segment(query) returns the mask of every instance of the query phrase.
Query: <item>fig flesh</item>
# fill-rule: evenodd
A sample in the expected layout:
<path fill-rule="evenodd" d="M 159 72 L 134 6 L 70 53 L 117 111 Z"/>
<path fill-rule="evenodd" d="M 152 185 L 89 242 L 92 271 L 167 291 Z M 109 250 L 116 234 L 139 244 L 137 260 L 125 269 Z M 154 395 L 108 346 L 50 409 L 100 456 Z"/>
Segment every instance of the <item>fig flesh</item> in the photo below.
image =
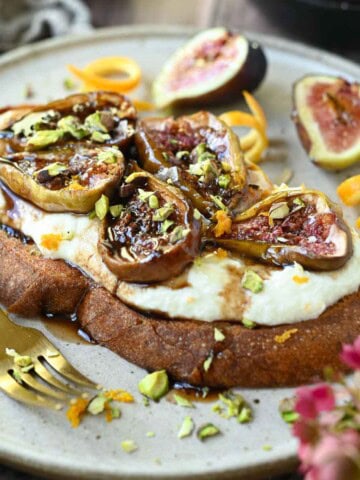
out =
<path fill-rule="evenodd" d="M 246 183 L 246 171 L 238 138 L 223 122 L 209 112 L 202 111 L 193 115 L 180 117 L 176 121 L 173 117 L 163 118 L 148 118 L 139 122 L 135 136 L 135 141 L 138 151 L 140 162 L 144 169 L 179 188 L 183 193 L 204 216 L 211 217 L 214 212 L 219 209 L 219 201 L 227 208 L 235 211 L 242 198 L 242 192 Z"/>
<path fill-rule="evenodd" d="M 223 103 L 237 99 L 241 94 L 242 90 L 254 91 L 265 77 L 267 63 L 263 50 L 259 44 L 251 41 L 241 35 L 232 33 L 221 27 L 207 30 L 197 35 L 182 47 L 176 51 L 173 55 L 164 65 L 153 85 L 153 98 L 158 108 L 176 104 L 206 105 Z"/>
<path fill-rule="evenodd" d="M 91 93 L 84 95 L 73 95 L 63 100 L 55 101 L 43 106 L 36 107 L 19 119 L 17 113 L 9 117 L 16 121 L 7 125 L 7 130 L 0 132 L 0 177 L 13 192 L 27 199 L 47 211 L 71 211 L 81 213 L 86 213 L 92 210 L 96 201 L 104 194 L 109 196 L 121 179 L 125 166 L 123 154 L 119 149 L 125 147 L 133 136 L 136 117 L 136 112 L 130 103 L 121 95 L 105 93 Z"/>
<path fill-rule="evenodd" d="M 148 283 L 163 281 L 179 275 L 183 270 L 196 256 L 199 252 L 200 240 L 200 222 L 194 218 L 193 208 L 178 190 L 162 182 L 147 172 L 141 170 L 133 164 L 134 171 L 128 175 L 119 190 L 120 198 L 113 200 L 118 202 L 115 209 L 110 206 L 110 214 L 102 221 L 102 232 L 99 244 L 99 250 L 107 266 L 121 280 L 132 282 Z"/>
<path fill-rule="evenodd" d="M 301 142 L 313 162 L 324 168 L 331 169 L 340 169 L 345 168 L 360 160 L 360 85 L 356 83 L 350 83 L 340 77 L 324 76 L 306 76 L 298 81 L 294 86 L 293 93 L 294 110 L 293 117 Z"/>
<path fill-rule="evenodd" d="M 238 216 L 232 224 L 232 232 L 215 241 L 221 246 L 269 264 L 284 266 L 296 262 L 309 269 L 316 270 L 334 270 L 343 266 L 352 254 L 352 241 L 350 232 L 336 206 L 321 192 L 299 188 L 276 191 Z"/>

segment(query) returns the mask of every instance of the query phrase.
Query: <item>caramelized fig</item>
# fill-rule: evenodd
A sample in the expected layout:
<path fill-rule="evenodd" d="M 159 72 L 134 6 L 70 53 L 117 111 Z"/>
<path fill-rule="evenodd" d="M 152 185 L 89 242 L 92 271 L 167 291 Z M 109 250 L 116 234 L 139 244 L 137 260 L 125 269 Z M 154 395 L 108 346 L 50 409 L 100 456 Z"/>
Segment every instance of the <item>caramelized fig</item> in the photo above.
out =
<path fill-rule="evenodd" d="M 360 160 L 360 85 L 356 83 L 350 83 L 340 77 L 324 76 L 306 76 L 298 81 L 294 86 L 293 92 L 294 110 L 293 117 L 302 145 L 308 153 L 313 162 L 322 167 L 330 169 L 342 169 Z"/>
<path fill-rule="evenodd" d="M 125 147 L 133 135 L 136 116 L 135 108 L 121 95 L 100 92 L 81 95 L 73 95 L 63 100 L 59 100 L 32 109 L 19 119 L 17 113 L 6 118 L 18 121 L 8 123 L 7 130 L 0 133 L 0 178 L 17 194 L 24 197 L 45 210 L 50 211 L 70 211 L 85 213 L 92 210 L 96 201 L 104 194 L 110 195 L 121 179 L 124 169 L 124 158 L 119 148 Z"/>
<path fill-rule="evenodd" d="M 267 63 L 263 50 L 259 44 L 251 41 L 241 35 L 232 33 L 221 27 L 207 30 L 197 35 L 175 52 L 172 56 L 164 65 L 153 85 L 153 98 L 158 108 L 176 104 L 207 105 L 232 101 L 240 96 L 242 90 L 254 91 L 265 77 Z"/>
<path fill-rule="evenodd" d="M 102 223 L 102 232 L 99 244 L 99 250 L 105 262 L 111 271 L 116 274 L 118 278 L 125 281 L 146 283 L 161 281 L 177 276 L 196 256 L 199 252 L 200 238 L 200 223 L 195 219 L 192 207 L 178 190 L 162 182 L 147 172 L 143 171 L 132 165 L 135 171 L 126 177 L 125 181 L 120 188 L 120 197 L 117 204 L 110 207 L 110 212 Z"/>
<path fill-rule="evenodd" d="M 341 213 L 322 192 L 300 188 L 290 188 L 276 191 L 238 216 L 232 224 L 231 233 L 224 235 L 215 241 L 222 246 L 266 263 L 283 266 L 296 262 L 307 268 L 315 270 L 333 270 L 342 267 L 352 254 L 352 241 L 349 229 L 342 219 Z"/>
<path fill-rule="evenodd" d="M 157 175 L 161 179 L 178 187 L 183 193 L 204 216 L 209 217 L 219 208 L 219 204 L 231 210 L 235 210 L 241 201 L 242 191 L 246 182 L 246 171 L 238 138 L 231 129 L 215 116 L 208 112 L 202 111 L 193 115 L 180 117 L 176 120 L 171 117 L 165 118 L 148 118 L 139 122 L 135 136 L 135 140 L 141 163 L 145 170 Z"/>

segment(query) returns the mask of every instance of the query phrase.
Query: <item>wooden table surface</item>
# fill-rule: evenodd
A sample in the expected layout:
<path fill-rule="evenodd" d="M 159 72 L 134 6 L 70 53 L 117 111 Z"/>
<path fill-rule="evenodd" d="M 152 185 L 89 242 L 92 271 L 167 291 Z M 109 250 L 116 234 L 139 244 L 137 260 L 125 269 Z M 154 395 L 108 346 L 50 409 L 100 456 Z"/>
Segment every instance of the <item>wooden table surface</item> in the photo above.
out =
<path fill-rule="evenodd" d="M 353 23 L 354 18 L 347 24 L 351 15 L 340 21 L 338 12 L 317 11 L 313 12 L 306 9 L 299 12 L 295 7 L 296 0 L 279 0 L 85 0 L 92 12 L 92 19 L 94 27 L 101 27 L 113 25 L 138 24 L 177 24 L 204 28 L 216 25 L 222 25 L 239 30 L 248 30 L 280 36 L 330 50 L 343 56 L 360 63 L 360 36 L 352 33 Z M 0 466 L 0 480 L 36 480 L 40 478 Z M 300 476 L 295 473 L 290 473 L 272 480 L 300 480 Z"/>

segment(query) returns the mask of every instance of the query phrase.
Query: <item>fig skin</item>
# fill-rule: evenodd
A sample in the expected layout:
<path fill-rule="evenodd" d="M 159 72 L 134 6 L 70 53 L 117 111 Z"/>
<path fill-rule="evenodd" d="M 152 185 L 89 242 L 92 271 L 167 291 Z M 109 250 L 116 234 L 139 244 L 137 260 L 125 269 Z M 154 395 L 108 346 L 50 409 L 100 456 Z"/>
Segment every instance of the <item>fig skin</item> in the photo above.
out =
<path fill-rule="evenodd" d="M 313 163 L 325 169 L 333 170 L 344 169 L 360 160 L 360 133 L 356 134 L 360 129 L 360 85 L 356 83 L 350 83 L 340 77 L 308 75 L 298 80 L 293 87 L 293 111 L 292 118 L 301 142 Z M 326 94 L 331 95 L 332 100 L 328 100 L 328 105 L 324 107 L 325 99 L 322 106 L 328 118 L 324 119 L 327 123 L 326 130 L 322 133 L 318 121 L 313 117 L 317 112 L 306 103 L 309 96 L 315 89 L 324 86 L 323 99 Z M 350 133 L 355 133 L 353 142 L 342 149 L 341 144 L 348 143 Z M 337 142 L 338 150 L 328 144 L 330 140 Z M 326 142 L 326 135 L 330 136 Z"/>
<path fill-rule="evenodd" d="M 280 190 L 273 193 L 263 200 L 237 216 L 232 228 L 233 232 L 225 238 L 215 239 L 216 243 L 223 247 L 241 254 L 258 260 L 264 263 L 282 267 L 296 262 L 309 269 L 323 271 L 335 270 L 342 267 L 352 255 L 353 249 L 351 233 L 349 228 L 343 219 L 341 210 L 326 197 L 322 192 L 300 188 L 292 188 L 285 190 Z M 342 251 L 337 254 L 330 254 L 320 255 L 310 251 L 305 246 L 280 243 L 271 244 L 253 239 L 236 239 L 236 225 L 257 215 L 264 210 L 268 209 L 272 204 L 296 197 L 305 197 L 307 196 L 313 196 L 321 198 L 335 215 L 335 226 L 339 235 L 341 235 Z"/>
<path fill-rule="evenodd" d="M 219 133 L 226 148 L 224 157 L 222 161 L 227 162 L 230 166 L 232 171 L 236 172 L 236 181 L 239 191 L 243 190 L 246 185 L 247 177 L 247 173 L 239 141 L 237 135 L 222 121 L 217 117 L 210 113 L 205 111 L 201 111 L 197 113 L 189 116 L 178 117 L 177 122 L 187 121 L 192 129 L 206 128 L 208 127 Z M 169 168 L 175 165 L 163 157 L 161 149 L 151 137 L 151 130 L 165 130 L 168 123 L 174 121 L 173 117 L 166 118 L 147 118 L 138 122 L 137 129 L 135 135 L 135 143 L 137 147 L 140 161 L 143 168 L 153 174 L 157 174 L 161 168 Z M 211 199 L 197 191 L 183 176 L 180 168 L 177 168 L 179 180 L 173 184 L 179 188 L 186 197 L 190 199 L 194 207 L 198 209 L 203 215 L 208 216 L 212 214 L 216 209 Z"/>
<path fill-rule="evenodd" d="M 107 219 L 102 221 L 100 237 L 98 247 L 104 261 L 108 267 L 119 279 L 127 282 L 146 283 L 161 282 L 177 276 L 184 270 L 186 266 L 194 260 L 199 253 L 200 243 L 201 223 L 194 218 L 194 211 L 192 207 L 179 190 L 170 186 L 159 180 L 149 173 L 136 168 L 136 171 L 141 173 L 147 180 L 147 185 L 149 190 L 157 192 L 166 201 L 174 205 L 182 220 L 181 225 L 189 229 L 189 233 L 182 239 L 177 242 L 166 251 L 158 256 L 152 255 L 140 260 L 132 262 L 124 260 L 118 255 L 114 256 L 110 252 L 106 242 L 107 236 L 106 234 L 108 225 Z"/>
<path fill-rule="evenodd" d="M 160 73 L 153 83 L 152 91 L 154 100 L 158 108 L 185 106 L 201 106 L 216 105 L 233 102 L 241 97 L 242 90 L 253 91 L 260 85 L 266 75 L 267 67 L 267 61 L 262 47 L 256 42 L 251 41 L 242 35 L 233 34 L 224 28 L 218 27 L 201 32 L 173 54 L 164 65 Z M 175 75 L 174 68 L 183 58 L 190 58 L 195 53 L 196 49 L 212 41 L 227 38 L 233 39 L 236 44 L 238 57 L 229 60 L 227 76 L 221 73 L 210 81 L 205 81 L 201 79 L 186 89 L 173 90 L 168 92 L 166 87 L 170 79 Z M 234 71 L 233 64 L 236 62 L 237 67 Z"/>

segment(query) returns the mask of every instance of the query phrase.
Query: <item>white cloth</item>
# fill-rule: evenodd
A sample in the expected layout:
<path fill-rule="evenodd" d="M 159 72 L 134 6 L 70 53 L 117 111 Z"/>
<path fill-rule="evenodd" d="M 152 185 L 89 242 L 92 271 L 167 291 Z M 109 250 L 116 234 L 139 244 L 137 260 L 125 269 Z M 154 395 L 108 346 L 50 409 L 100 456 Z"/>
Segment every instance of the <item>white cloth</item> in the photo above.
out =
<path fill-rule="evenodd" d="M 89 10 L 81 0 L 0 0 L 0 51 L 8 50 L 22 44 L 41 39 L 41 38 L 85 31 L 91 29 L 91 18 Z"/>

